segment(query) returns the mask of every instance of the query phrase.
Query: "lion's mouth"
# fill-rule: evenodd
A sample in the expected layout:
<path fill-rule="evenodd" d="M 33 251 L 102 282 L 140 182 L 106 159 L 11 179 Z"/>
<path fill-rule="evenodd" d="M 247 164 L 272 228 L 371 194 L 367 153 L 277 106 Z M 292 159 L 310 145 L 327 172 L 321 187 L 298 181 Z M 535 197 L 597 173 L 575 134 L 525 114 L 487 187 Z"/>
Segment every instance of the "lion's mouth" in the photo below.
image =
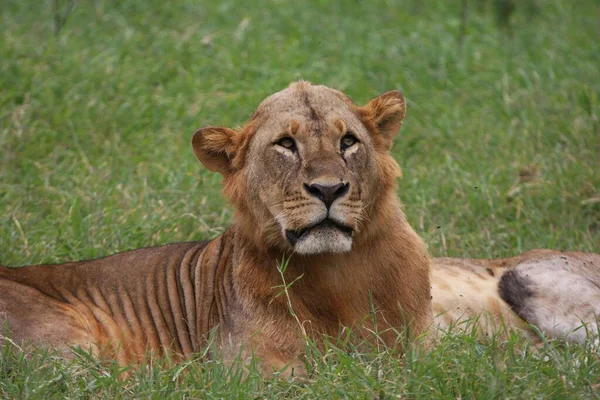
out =
<path fill-rule="evenodd" d="M 310 232 L 314 230 L 321 229 L 334 229 L 340 231 L 349 237 L 352 237 L 353 229 L 347 226 L 330 219 L 326 219 L 318 223 L 299 230 L 286 230 L 285 233 L 288 240 L 293 247 L 297 242 Z"/>

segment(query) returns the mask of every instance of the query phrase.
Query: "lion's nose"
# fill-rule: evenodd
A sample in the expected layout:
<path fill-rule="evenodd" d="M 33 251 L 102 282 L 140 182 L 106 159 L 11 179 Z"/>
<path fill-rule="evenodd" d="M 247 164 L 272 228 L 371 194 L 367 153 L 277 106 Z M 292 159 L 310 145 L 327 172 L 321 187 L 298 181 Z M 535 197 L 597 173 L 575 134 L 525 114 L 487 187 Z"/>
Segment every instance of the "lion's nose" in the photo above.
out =
<path fill-rule="evenodd" d="M 340 197 L 346 194 L 349 190 L 349 183 L 345 183 L 341 182 L 336 184 L 329 185 L 325 184 L 304 184 L 304 188 L 309 194 L 318 198 L 324 203 L 328 209 L 334 201 Z"/>

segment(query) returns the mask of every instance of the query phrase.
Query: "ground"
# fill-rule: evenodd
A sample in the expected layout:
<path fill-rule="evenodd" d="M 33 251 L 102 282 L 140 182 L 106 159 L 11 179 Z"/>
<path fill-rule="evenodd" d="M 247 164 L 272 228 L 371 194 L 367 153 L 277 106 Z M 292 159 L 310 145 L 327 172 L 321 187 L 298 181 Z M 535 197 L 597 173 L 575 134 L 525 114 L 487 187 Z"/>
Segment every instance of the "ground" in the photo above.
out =
<path fill-rule="evenodd" d="M 299 78 L 339 88 L 361 104 L 386 90 L 401 89 L 409 102 L 406 122 L 392 151 L 405 173 L 398 189 L 411 223 L 436 256 L 496 257 L 542 247 L 600 252 L 600 44 L 598 26 L 600 7 L 596 1 L 521 2 L 505 24 L 498 23 L 497 0 L 468 2 L 466 25 L 461 26 L 461 2 L 380 1 L 310 2 L 269 1 L 165 2 L 155 0 L 79 1 L 56 37 L 51 1 L 33 7 L 26 2 L 7 0 L 0 13 L 0 264 L 13 266 L 97 257 L 123 250 L 171 242 L 213 238 L 229 224 L 232 214 L 220 195 L 220 177 L 201 168 L 189 145 L 193 131 L 203 125 L 234 125 L 243 123 L 263 98 Z M 591 347 L 559 346 L 552 342 L 534 354 L 514 337 L 479 341 L 468 335 L 448 335 L 431 355 L 410 354 L 402 361 L 376 348 L 370 353 L 329 351 L 315 356 L 311 384 L 261 379 L 253 371 L 245 381 L 217 361 L 202 365 L 196 362 L 139 369 L 128 382 L 115 379 L 116 366 L 100 364 L 83 354 L 73 363 L 39 351 L 29 358 L 4 352 L 0 357 L 0 397 L 223 397 L 386 398 L 397 397 L 594 397 L 600 389 L 600 360 Z M 64 15 L 70 3 L 64 0 L 59 11 Z"/>

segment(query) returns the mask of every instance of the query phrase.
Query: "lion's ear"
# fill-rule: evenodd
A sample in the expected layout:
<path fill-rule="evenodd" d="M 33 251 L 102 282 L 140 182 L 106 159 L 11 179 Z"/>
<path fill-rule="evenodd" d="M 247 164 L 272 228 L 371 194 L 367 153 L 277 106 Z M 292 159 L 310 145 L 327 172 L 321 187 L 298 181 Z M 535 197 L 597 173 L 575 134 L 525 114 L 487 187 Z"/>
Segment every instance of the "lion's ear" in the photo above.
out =
<path fill-rule="evenodd" d="M 371 100 L 366 106 L 362 107 L 363 115 L 373 124 L 377 131 L 377 134 L 382 136 L 376 138 L 376 143 L 380 143 L 387 150 L 391 149 L 393 138 L 400 130 L 406 111 L 406 103 L 403 94 L 398 90 L 394 90 L 385 93 Z"/>
<path fill-rule="evenodd" d="M 192 139 L 192 145 L 196 156 L 203 165 L 209 170 L 226 175 L 230 173 L 232 169 L 231 161 L 235 154 L 235 150 L 234 137 L 236 133 L 233 129 L 222 127 L 204 127 L 195 132 Z"/>

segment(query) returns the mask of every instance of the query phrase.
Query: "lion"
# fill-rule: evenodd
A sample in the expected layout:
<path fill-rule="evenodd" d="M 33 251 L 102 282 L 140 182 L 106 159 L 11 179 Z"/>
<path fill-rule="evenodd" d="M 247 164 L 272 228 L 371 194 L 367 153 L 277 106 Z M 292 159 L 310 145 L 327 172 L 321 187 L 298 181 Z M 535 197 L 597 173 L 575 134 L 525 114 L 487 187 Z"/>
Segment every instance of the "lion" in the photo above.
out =
<path fill-rule="evenodd" d="M 407 221 L 396 192 L 400 168 L 389 152 L 395 136 L 401 129 L 407 106 L 401 91 L 389 91 L 358 107 L 346 94 L 330 88 L 300 81 L 264 99 L 247 123 L 238 129 L 207 126 L 195 132 L 192 141 L 193 151 L 204 167 L 223 176 L 223 193 L 235 210 L 234 224 L 221 235 L 210 241 L 173 244 L 124 252 L 95 260 L 14 268 L 0 267 L 0 323 L 5 325 L 10 341 L 65 350 L 78 346 L 115 359 L 122 365 L 139 362 L 150 354 L 168 354 L 175 360 L 192 357 L 213 341 L 225 360 L 256 358 L 264 371 L 303 371 L 306 340 L 319 343 L 352 330 L 355 343 L 381 343 L 402 353 L 407 340 L 415 341 L 436 326 L 443 328 L 487 309 L 490 323 L 503 318 L 527 330 L 524 320 L 556 334 L 572 331 L 583 322 L 591 322 L 598 315 L 600 263 L 597 255 L 578 253 L 530 253 L 511 260 L 469 260 L 430 258 L 425 244 Z M 561 300 L 560 316 L 545 303 Z M 557 317 L 563 325 L 553 325 Z"/>
<path fill-rule="evenodd" d="M 388 151 L 405 115 L 405 99 L 399 91 L 386 92 L 361 108 L 339 91 L 301 81 L 265 99 L 242 128 L 205 127 L 195 132 L 192 142 L 194 153 L 206 168 L 223 176 L 223 193 L 235 208 L 235 222 L 224 234 L 208 242 L 181 243 L 130 251 L 90 261 L 0 269 L 0 320 L 6 323 L 11 340 L 61 348 L 79 346 L 116 359 L 122 365 L 141 361 L 147 353 L 168 354 L 175 359 L 187 358 L 204 349 L 209 340 L 216 340 L 225 359 L 256 357 L 267 371 L 302 367 L 306 339 L 319 342 L 323 336 L 336 338 L 349 329 L 355 334 L 357 343 L 382 341 L 391 347 L 401 349 L 400 330 L 414 338 L 425 332 L 432 322 L 429 256 L 425 244 L 407 222 L 396 194 L 395 180 L 401 170 Z"/>

